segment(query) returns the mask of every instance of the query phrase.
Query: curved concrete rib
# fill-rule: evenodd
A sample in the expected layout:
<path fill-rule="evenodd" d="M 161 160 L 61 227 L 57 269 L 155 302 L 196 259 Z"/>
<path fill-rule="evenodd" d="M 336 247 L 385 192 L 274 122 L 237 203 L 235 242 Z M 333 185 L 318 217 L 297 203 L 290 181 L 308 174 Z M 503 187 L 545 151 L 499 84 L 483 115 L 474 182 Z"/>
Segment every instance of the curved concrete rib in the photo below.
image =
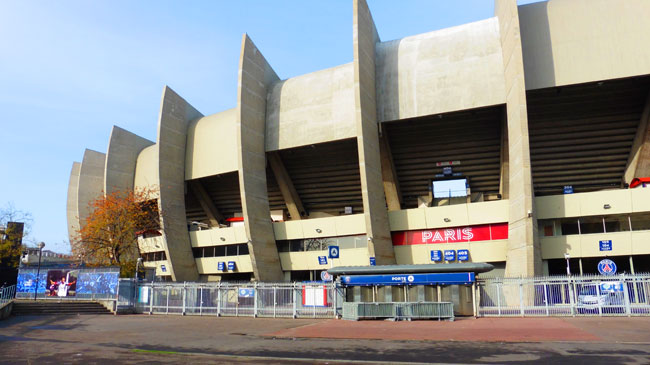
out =
<path fill-rule="evenodd" d="M 105 193 L 109 194 L 115 191 L 119 191 L 130 190 L 134 188 L 134 184 L 136 164 L 139 153 L 145 148 L 155 143 L 130 132 L 117 126 L 113 126 L 110 137 L 106 157 L 105 170 L 104 189 Z"/>
<path fill-rule="evenodd" d="M 80 175 L 81 163 L 75 161 L 72 166 L 69 181 L 67 196 L 67 214 L 68 232 L 69 240 L 71 243 L 75 241 L 80 225 L 79 224 L 78 197 L 79 177 Z"/>
<path fill-rule="evenodd" d="M 266 109 L 267 93 L 273 83 L 280 79 L 248 36 L 243 34 L 239 71 L 237 112 L 238 126 L 238 150 L 240 193 L 245 226 L 255 278 L 260 281 L 283 281 L 283 276 L 270 215 L 266 179 L 265 138 Z"/>
<path fill-rule="evenodd" d="M 198 273 L 190 242 L 186 219 L 185 204 L 185 156 L 188 123 L 203 116 L 203 115 L 194 108 L 170 88 L 165 86 L 162 97 L 158 128 L 158 171 L 160 195 L 158 204 L 163 212 L 161 222 L 164 234 L 165 249 L 167 257 L 171 264 L 171 276 L 174 281 L 197 281 Z"/>
<path fill-rule="evenodd" d="M 86 219 L 90 212 L 90 203 L 100 197 L 103 193 L 105 160 L 106 154 L 92 150 L 86 149 L 84 153 L 83 159 L 80 167 L 79 174 L 77 193 L 78 224 L 81 225 Z"/>

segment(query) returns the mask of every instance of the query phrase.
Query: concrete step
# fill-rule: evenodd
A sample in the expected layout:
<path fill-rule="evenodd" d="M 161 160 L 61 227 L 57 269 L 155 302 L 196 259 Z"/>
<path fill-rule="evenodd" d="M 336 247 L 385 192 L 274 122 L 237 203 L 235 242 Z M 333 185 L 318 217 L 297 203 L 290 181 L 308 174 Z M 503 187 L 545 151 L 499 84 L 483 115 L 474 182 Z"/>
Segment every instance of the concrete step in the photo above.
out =
<path fill-rule="evenodd" d="M 86 301 L 30 301 L 20 300 L 14 302 L 12 310 L 12 315 L 47 315 L 58 314 L 63 315 L 86 314 L 112 314 L 109 310 L 101 304 L 96 302 Z"/>

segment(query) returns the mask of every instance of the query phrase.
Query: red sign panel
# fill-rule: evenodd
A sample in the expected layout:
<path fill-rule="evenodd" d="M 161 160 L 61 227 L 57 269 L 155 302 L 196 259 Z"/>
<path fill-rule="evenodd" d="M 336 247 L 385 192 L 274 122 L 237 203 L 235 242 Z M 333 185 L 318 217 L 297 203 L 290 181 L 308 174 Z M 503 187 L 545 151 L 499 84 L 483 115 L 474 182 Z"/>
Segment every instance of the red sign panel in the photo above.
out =
<path fill-rule="evenodd" d="M 453 243 L 498 240 L 508 239 L 508 223 L 498 223 L 496 224 L 479 225 L 462 227 L 453 227 L 440 229 L 426 230 L 408 231 L 392 232 L 392 241 L 394 246 L 403 245 L 430 244 L 441 243 Z"/>

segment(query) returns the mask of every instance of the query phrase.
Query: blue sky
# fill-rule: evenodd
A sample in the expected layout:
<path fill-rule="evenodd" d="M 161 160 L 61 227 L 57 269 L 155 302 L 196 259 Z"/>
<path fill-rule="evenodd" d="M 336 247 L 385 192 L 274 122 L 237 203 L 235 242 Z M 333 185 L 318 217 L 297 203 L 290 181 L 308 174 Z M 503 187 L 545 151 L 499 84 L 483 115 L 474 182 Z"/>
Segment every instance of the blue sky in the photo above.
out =
<path fill-rule="evenodd" d="M 346 63 L 352 62 L 352 0 L 306 1 L 20 1 L 0 0 L 0 157 L 3 174 L 0 180 L 0 207 L 12 201 L 17 208 L 31 212 L 34 218 L 32 239 L 46 242 L 47 248 L 68 253 L 66 213 L 67 186 L 72 162 L 81 160 L 85 148 L 106 152 L 111 126 L 117 125 L 154 141 L 162 87 L 167 84 L 205 115 L 236 107 L 237 71 L 242 33 L 247 32 L 282 79 Z M 441 1 L 406 1 L 368 0 L 382 40 L 390 40 L 488 18 L 493 15 L 493 2 L 489 0 Z"/>

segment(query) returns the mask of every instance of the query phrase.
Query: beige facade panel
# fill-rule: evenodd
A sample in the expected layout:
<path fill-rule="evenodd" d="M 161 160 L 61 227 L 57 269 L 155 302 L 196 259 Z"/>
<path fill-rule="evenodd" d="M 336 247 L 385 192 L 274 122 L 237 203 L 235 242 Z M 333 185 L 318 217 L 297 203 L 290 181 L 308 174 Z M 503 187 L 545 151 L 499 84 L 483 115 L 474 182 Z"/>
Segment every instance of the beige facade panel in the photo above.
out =
<path fill-rule="evenodd" d="M 67 196 L 67 203 L 66 210 L 68 227 L 69 241 L 74 243 L 79 229 L 80 228 L 79 223 L 78 202 L 77 198 L 81 165 L 79 162 L 74 162 L 72 166 L 69 181 Z"/>
<path fill-rule="evenodd" d="M 650 211 L 650 189 L 636 188 L 638 189 L 621 189 L 561 195 L 544 196 L 535 198 L 538 219 L 545 219 L 571 217 L 590 216 L 620 214 L 638 212 Z"/>
<path fill-rule="evenodd" d="M 145 268 L 154 268 L 155 270 L 155 275 L 158 276 L 171 276 L 170 269 L 170 265 L 169 261 L 156 261 L 152 262 L 146 262 L 143 264 Z M 163 272 L 163 265 L 165 269 Z"/>
<path fill-rule="evenodd" d="M 200 247 L 224 245 L 228 245 L 247 242 L 247 240 L 244 226 L 238 226 L 234 227 L 216 228 L 197 231 L 190 231 L 189 234 L 192 247 Z"/>
<path fill-rule="evenodd" d="M 249 273 L 254 272 L 250 255 L 241 255 L 239 256 L 225 256 L 219 257 L 197 258 L 195 259 L 197 268 L 200 274 L 216 274 L 241 273 Z M 235 262 L 236 270 L 224 272 L 218 270 L 218 263 L 222 262 L 226 263 L 230 261 Z"/>
<path fill-rule="evenodd" d="M 431 251 L 434 250 L 460 250 L 465 249 L 469 250 L 469 262 L 502 262 L 506 260 L 507 240 L 496 240 L 492 241 L 488 241 L 465 243 L 426 244 L 420 245 L 415 245 L 395 246 L 395 251 L 398 265 L 417 264 L 435 264 L 431 260 Z"/>
<path fill-rule="evenodd" d="M 353 63 L 339 66 L 296 77 L 275 83 L 269 90 L 266 120 L 266 150 L 271 151 L 337 140 L 355 137 L 356 131 L 354 113 Z"/>
<path fill-rule="evenodd" d="M 379 121 L 389 121 L 499 104 L 505 103 L 505 91 L 503 65 L 498 22 L 496 18 L 485 20 L 378 44 L 376 49 L 377 81 L 377 116 Z"/>
<path fill-rule="evenodd" d="M 185 155 L 188 125 L 193 121 L 203 116 L 169 87 L 165 87 L 162 97 L 158 128 L 158 156 L 159 206 L 163 212 L 161 222 L 166 244 L 165 251 L 171 264 L 169 270 L 174 281 L 196 281 L 199 277 L 192 251 L 187 227 L 185 207 Z"/>
<path fill-rule="evenodd" d="M 164 236 L 153 237 L 146 238 L 138 237 L 138 243 L 139 249 L 141 253 L 146 253 L 163 251 L 165 246 Z"/>
<path fill-rule="evenodd" d="M 382 178 L 377 117 L 376 89 L 375 78 L 376 73 L 375 62 L 375 54 L 376 46 L 380 41 L 371 13 L 365 0 L 353 0 L 353 32 L 355 125 L 356 123 L 360 175 L 366 233 L 369 239 L 368 246 L 369 255 L 375 257 L 377 265 L 387 265 L 396 263 L 390 233 Z"/>
<path fill-rule="evenodd" d="M 103 153 L 86 149 L 84 154 L 79 173 L 79 180 L 77 192 L 77 200 L 79 223 L 81 226 L 90 213 L 90 208 L 89 204 L 103 195 L 105 161 L 106 155 Z"/>
<path fill-rule="evenodd" d="M 287 252 L 283 252 L 279 253 L 282 264 L 282 269 L 286 271 L 299 270 L 326 270 L 331 267 L 342 266 L 367 266 L 369 263 L 368 249 L 364 248 L 341 249 L 339 259 L 328 259 L 328 263 L 324 265 L 319 264 L 318 256 L 328 256 L 328 251 Z"/>
<path fill-rule="evenodd" d="M 527 90 L 639 75 L 650 74 L 650 47 L 645 46 L 650 29 L 647 17 L 650 12 L 650 2 L 643 0 L 551 0 L 518 7 L 521 26 L 521 40 L 523 47 L 526 86 Z"/>
<path fill-rule="evenodd" d="M 356 214 L 332 217 L 315 218 L 297 221 L 274 222 L 273 225 L 276 240 L 282 240 L 312 238 L 320 238 L 344 236 L 357 235 L 363 235 L 366 233 L 365 226 L 365 218 L 363 214 Z"/>
<path fill-rule="evenodd" d="M 269 218 L 269 207 L 266 177 L 265 133 L 266 125 L 266 108 L 268 91 L 271 85 L 280 80 L 261 53 L 248 36 L 244 33 L 240 57 L 237 105 L 237 129 L 239 181 L 242 207 L 246 232 L 249 242 L 249 249 L 255 278 L 260 281 L 281 281 L 284 277 L 281 267 L 271 220 Z"/>
<path fill-rule="evenodd" d="M 190 123 L 187 133 L 187 144 L 185 162 L 185 180 L 189 180 L 236 171 L 238 170 L 237 152 L 237 116 L 236 109 L 234 108 L 222 112 L 200 118 Z"/>
<path fill-rule="evenodd" d="M 508 200 L 499 200 L 501 201 L 484 202 L 476 203 L 424 208 L 419 208 L 388 212 L 389 216 L 391 231 L 400 231 L 464 226 L 508 222 L 509 214 L 509 204 Z"/>
<path fill-rule="evenodd" d="M 137 157 L 134 180 L 134 188 L 145 188 L 151 186 L 159 186 L 158 159 L 158 145 L 153 145 L 143 149 Z"/>
<path fill-rule="evenodd" d="M 148 140 L 119 127 L 114 126 L 111 132 L 106 157 L 104 187 L 104 191 L 109 194 L 115 191 L 128 191 L 134 188 L 135 173 L 137 160 L 140 153 L 143 149 L 155 144 Z"/>
<path fill-rule="evenodd" d="M 631 232 L 618 232 L 612 233 L 590 234 L 547 237 L 541 238 L 542 254 L 542 259 L 564 259 L 564 253 L 570 254 L 571 258 L 590 257 L 622 256 L 637 255 L 646 255 L 650 254 L 650 231 L 633 231 Z M 600 251 L 599 244 L 601 240 L 612 240 L 612 251 Z"/>

